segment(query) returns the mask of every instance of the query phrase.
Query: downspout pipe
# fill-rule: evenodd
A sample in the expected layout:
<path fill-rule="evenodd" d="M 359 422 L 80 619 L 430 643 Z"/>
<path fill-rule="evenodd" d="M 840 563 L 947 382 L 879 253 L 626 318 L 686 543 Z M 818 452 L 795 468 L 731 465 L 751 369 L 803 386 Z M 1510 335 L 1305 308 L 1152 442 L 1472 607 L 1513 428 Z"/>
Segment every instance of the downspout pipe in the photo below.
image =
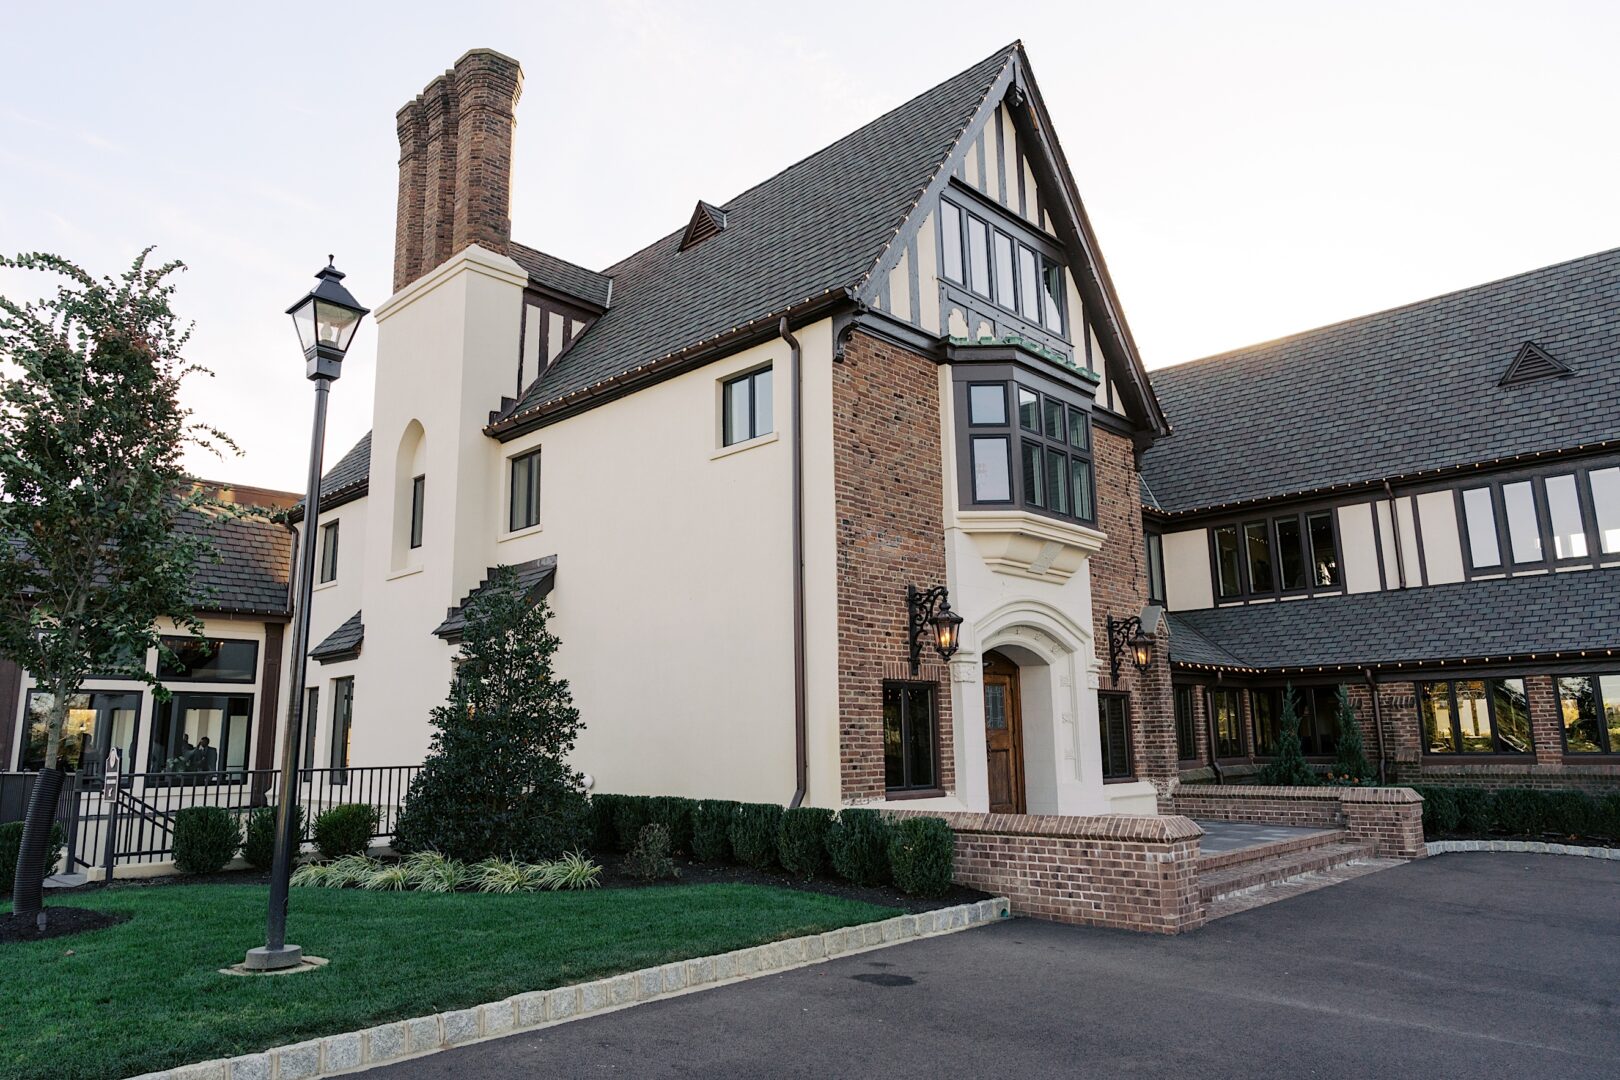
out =
<path fill-rule="evenodd" d="M 803 460 L 804 445 L 803 422 L 802 348 L 796 337 L 790 332 L 788 318 L 782 317 L 778 326 L 779 336 L 790 348 L 791 420 L 792 431 L 791 462 L 794 700 L 796 786 L 788 806 L 799 807 L 806 798 L 808 783 L 806 634 L 805 619 L 805 590 Z"/>
<path fill-rule="evenodd" d="M 1370 667 L 1363 670 L 1372 706 L 1372 713 L 1375 730 L 1378 757 L 1377 768 L 1378 783 L 1382 785 L 1386 782 L 1385 736 L 1378 691 L 1373 672 Z"/>
<path fill-rule="evenodd" d="M 1399 588 L 1403 589 L 1407 588 L 1407 577 L 1404 561 L 1404 546 L 1402 540 L 1397 501 L 1389 480 L 1385 479 L 1383 484 L 1391 514 L 1391 528 L 1394 547 Z"/>

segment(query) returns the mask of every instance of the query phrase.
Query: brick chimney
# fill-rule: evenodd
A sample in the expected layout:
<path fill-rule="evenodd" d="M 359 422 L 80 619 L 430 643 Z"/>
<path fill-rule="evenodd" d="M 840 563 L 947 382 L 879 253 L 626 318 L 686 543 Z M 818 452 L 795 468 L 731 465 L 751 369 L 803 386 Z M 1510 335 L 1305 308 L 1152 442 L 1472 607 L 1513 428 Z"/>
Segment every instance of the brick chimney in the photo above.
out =
<path fill-rule="evenodd" d="M 396 292 L 466 247 L 474 244 L 505 254 L 510 241 L 511 156 L 516 104 L 521 94 L 522 72 L 518 62 L 489 49 L 474 49 L 463 56 L 452 69 L 430 82 L 422 94 L 399 110 L 396 119 L 400 148 L 394 287 Z"/>

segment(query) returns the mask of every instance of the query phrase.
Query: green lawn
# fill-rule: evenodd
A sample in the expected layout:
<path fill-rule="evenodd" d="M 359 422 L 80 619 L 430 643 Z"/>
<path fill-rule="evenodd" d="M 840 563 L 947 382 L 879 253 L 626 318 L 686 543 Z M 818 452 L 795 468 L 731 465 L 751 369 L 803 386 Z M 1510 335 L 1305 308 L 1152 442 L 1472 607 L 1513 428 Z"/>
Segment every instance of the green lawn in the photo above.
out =
<path fill-rule="evenodd" d="M 813 893 L 736 883 L 581 892 L 503 895 L 390 893 L 319 889 L 294 889 L 288 938 L 331 963 L 319 971 L 282 977 L 236 978 L 218 973 L 264 939 L 265 887 L 204 885 L 127 888 L 49 899 L 82 907 L 128 912 L 132 921 L 108 929 L 33 943 L 0 945 L 0 1075 L 11 1080 L 101 1080 L 236 1054 L 595 978 L 637 968 L 890 917 L 892 910 Z"/>

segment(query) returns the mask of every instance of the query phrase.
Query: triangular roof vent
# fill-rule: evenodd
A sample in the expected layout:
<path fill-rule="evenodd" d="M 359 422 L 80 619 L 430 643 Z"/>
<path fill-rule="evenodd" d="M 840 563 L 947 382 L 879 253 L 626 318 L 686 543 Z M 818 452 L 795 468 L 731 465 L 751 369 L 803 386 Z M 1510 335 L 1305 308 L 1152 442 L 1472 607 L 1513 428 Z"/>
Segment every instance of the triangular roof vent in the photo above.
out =
<path fill-rule="evenodd" d="M 699 200 L 679 245 L 679 250 L 683 251 L 723 231 L 727 225 L 727 216 L 725 211 L 704 201 Z"/>
<path fill-rule="evenodd" d="M 1551 377 L 1564 377 L 1573 373 L 1569 367 L 1557 360 L 1536 343 L 1526 341 L 1498 383 L 1502 387 Z"/>

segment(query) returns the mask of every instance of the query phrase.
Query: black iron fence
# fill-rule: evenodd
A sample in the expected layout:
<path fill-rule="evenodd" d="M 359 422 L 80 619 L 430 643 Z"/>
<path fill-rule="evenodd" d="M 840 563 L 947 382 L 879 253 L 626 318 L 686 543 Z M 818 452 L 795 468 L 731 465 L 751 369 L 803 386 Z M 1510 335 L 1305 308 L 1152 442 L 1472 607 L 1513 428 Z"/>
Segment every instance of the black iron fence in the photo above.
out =
<path fill-rule="evenodd" d="M 66 832 L 68 872 L 125 865 L 166 862 L 172 857 L 174 818 L 178 811 L 193 806 L 218 806 L 237 816 L 244 828 L 253 810 L 274 804 L 279 792 L 279 770 L 241 770 L 224 773 L 153 773 L 121 775 L 116 787 L 98 777 L 70 774 L 58 806 L 58 819 Z M 345 803 L 367 804 L 377 811 L 373 840 L 390 838 L 409 787 L 420 766 L 379 766 L 298 770 L 298 803 L 304 810 L 305 840 L 310 840 L 315 819 L 326 810 Z M 0 774 L 0 811 L 18 810 L 11 820 L 20 820 L 34 778 L 30 774 Z"/>

